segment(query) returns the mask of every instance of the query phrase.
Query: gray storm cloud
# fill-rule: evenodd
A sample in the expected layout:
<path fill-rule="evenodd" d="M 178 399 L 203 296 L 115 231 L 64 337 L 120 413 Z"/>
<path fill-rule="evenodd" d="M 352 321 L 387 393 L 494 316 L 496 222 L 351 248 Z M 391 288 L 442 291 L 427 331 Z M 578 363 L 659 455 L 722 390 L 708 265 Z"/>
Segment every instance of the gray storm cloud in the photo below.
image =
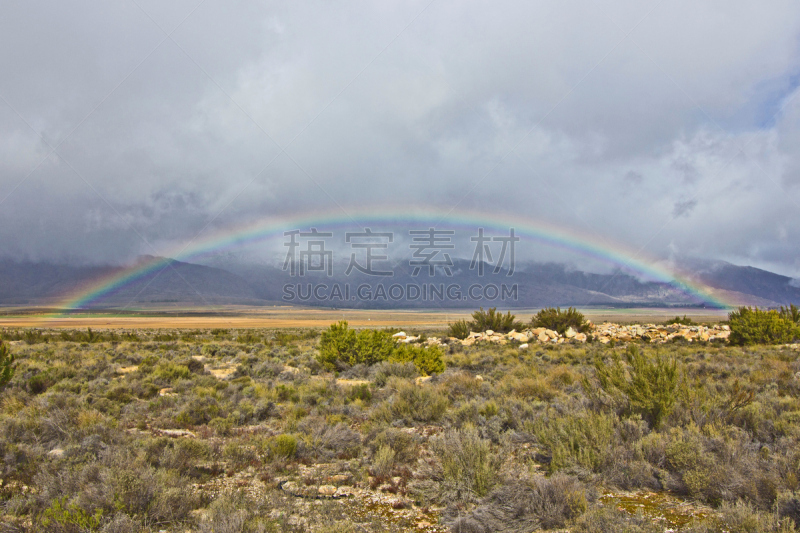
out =
<path fill-rule="evenodd" d="M 33 0 L 0 4 L 0 248 L 5 256 L 86 263 L 127 261 L 140 254 L 155 254 L 198 235 L 264 217 L 335 208 L 347 212 L 368 205 L 456 207 L 528 216 L 665 258 L 672 252 L 744 262 L 800 277 L 800 156 L 800 88 L 800 3 L 784 2 L 500 2 L 259 3 L 126 1 L 100 3 Z"/>

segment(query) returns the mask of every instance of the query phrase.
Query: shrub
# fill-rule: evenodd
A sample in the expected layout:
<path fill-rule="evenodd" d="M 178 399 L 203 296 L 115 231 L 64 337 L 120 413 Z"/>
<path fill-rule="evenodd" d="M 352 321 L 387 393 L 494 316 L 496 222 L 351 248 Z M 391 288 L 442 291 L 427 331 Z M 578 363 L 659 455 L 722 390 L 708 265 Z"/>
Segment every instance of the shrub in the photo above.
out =
<path fill-rule="evenodd" d="M 490 441 L 482 438 L 474 427 L 469 426 L 461 430 L 456 429 L 447 431 L 444 435 L 433 440 L 431 447 L 441 463 L 442 472 L 441 493 L 445 501 L 471 501 L 484 496 L 490 491 L 496 482 L 501 461 L 497 455 L 492 453 Z"/>
<path fill-rule="evenodd" d="M 12 378 L 14 373 L 14 355 L 10 353 L 6 345 L 0 339 L 0 389 L 1 391 Z"/>
<path fill-rule="evenodd" d="M 718 516 L 712 520 L 715 530 L 733 533 L 762 533 L 771 532 L 790 533 L 796 531 L 794 522 L 787 518 L 780 519 L 773 513 L 761 513 L 753 506 L 740 500 L 733 504 L 723 503 L 720 508 Z"/>
<path fill-rule="evenodd" d="M 375 419 L 390 423 L 398 421 L 432 422 L 441 419 L 449 404 L 447 397 L 439 391 L 427 386 L 423 387 L 393 378 L 387 385 L 396 385 L 397 389 L 389 400 L 385 401 L 377 407 L 373 415 Z"/>
<path fill-rule="evenodd" d="M 453 337 L 460 339 L 465 339 L 469 334 L 471 330 L 471 324 L 465 320 L 462 319 L 455 322 L 449 324 L 447 332 L 448 336 Z"/>
<path fill-rule="evenodd" d="M 550 472 L 555 472 L 561 469 L 577 466 L 596 472 L 600 471 L 610 460 L 610 455 L 615 436 L 615 416 L 603 413 L 595 414 L 589 412 L 581 415 L 553 416 L 540 418 L 533 423 L 532 431 L 538 441 L 550 455 Z"/>
<path fill-rule="evenodd" d="M 102 521 L 103 509 L 99 508 L 95 509 L 93 514 L 86 511 L 75 504 L 67 505 L 67 498 L 53 500 L 50 506 L 44 512 L 41 518 L 41 524 L 50 531 L 67 532 L 96 531 L 99 527 Z"/>
<path fill-rule="evenodd" d="M 392 464 L 413 464 L 417 462 L 419 455 L 418 437 L 399 429 L 393 428 L 387 428 L 377 435 L 374 440 L 370 443 L 370 447 L 374 450 L 374 464 L 378 459 L 379 453 L 382 448 L 387 448 L 391 450 Z M 389 454 L 384 451 L 384 461 Z"/>
<path fill-rule="evenodd" d="M 758 308 L 742 307 L 728 314 L 731 333 L 729 340 L 731 344 L 740 345 L 765 344 L 781 344 L 790 343 L 800 336 L 800 325 L 793 320 L 793 315 L 797 310 L 797 308 L 784 309 L 780 312 L 773 310 L 762 310 Z"/>
<path fill-rule="evenodd" d="M 789 307 L 781 307 L 779 313 L 782 318 L 792 321 L 796 324 L 800 324 L 800 309 L 796 306 L 794 304 L 790 304 Z"/>
<path fill-rule="evenodd" d="M 389 445 L 382 445 L 376 452 L 373 458 L 371 470 L 372 474 L 376 476 L 385 477 L 390 475 L 394 466 L 396 453 Z"/>
<path fill-rule="evenodd" d="M 188 379 L 191 375 L 190 369 L 185 366 L 176 364 L 170 361 L 165 361 L 160 363 L 155 367 L 154 376 L 166 382 L 172 383 L 180 379 Z"/>
<path fill-rule="evenodd" d="M 584 513 L 588 506 L 585 490 L 575 478 L 559 475 L 549 478 L 538 476 L 512 481 L 497 488 L 473 511 L 449 524 L 452 531 L 478 531 L 482 532 L 497 531 L 520 533 L 532 531 L 547 530 L 564 528 L 569 522 Z"/>
<path fill-rule="evenodd" d="M 496 308 L 491 308 L 486 311 L 481 308 L 473 313 L 473 319 L 469 326 L 475 331 L 480 332 L 491 330 L 502 333 L 507 333 L 514 329 L 521 329 L 525 326 L 521 322 L 515 321 L 515 316 L 508 312 L 505 316 L 501 312 L 497 312 Z"/>
<path fill-rule="evenodd" d="M 506 333 L 516 329 L 522 329 L 525 325 L 515 320 L 515 316 L 508 312 L 504 315 L 495 308 L 491 308 L 486 311 L 482 307 L 477 311 L 473 312 L 471 321 L 459 320 L 448 325 L 448 336 L 464 339 L 468 336 L 471 331 L 480 332 L 490 330 L 502 333 Z"/>
<path fill-rule="evenodd" d="M 358 365 L 365 365 L 369 366 L 386 361 L 397 363 L 413 363 L 423 374 L 440 373 L 444 370 L 441 350 L 437 347 L 412 346 L 407 344 L 398 345 L 392 337 L 390 331 L 372 330 L 363 330 L 358 332 L 349 329 L 346 320 L 332 325 L 323 333 L 320 341 L 318 361 L 327 369 L 341 369 Z"/>
<path fill-rule="evenodd" d="M 383 362 L 375 365 L 370 369 L 370 374 L 374 380 L 376 385 L 380 387 L 385 386 L 389 379 L 394 376 L 406 379 L 412 379 L 418 377 L 419 373 L 417 368 L 412 362 L 402 363 Z"/>
<path fill-rule="evenodd" d="M 618 354 L 614 353 L 611 365 L 606 364 L 602 358 L 598 357 L 595 362 L 596 372 L 602 389 L 614 397 L 625 397 L 632 411 L 639 414 L 648 421 L 653 428 L 658 428 L 663 418 L 669 414 L 676 401 L 679 372 L 676 359 L 662 357 L 657 351 L 654 357 L 645 356 L 636 345 L 630 345 L 626 351 L 627 369 L 624 367 Z"/>
<path fill-rule="evenodd" d="M 390 333 L 384 331 L 374 330 L 363 330 L 357 333 L 354 353 L 352 353 L 348 362 L 351 366 L 359 364 L 371 365 L 389 359 L 395 348 L 395 342 Z"/>
<path fill-rule="evenodd" d="M 424 347 L 407 344 L 402 344 L 396 347 L 389 360 L 390 362 L 401 363 L 412 362 L 422 374 L 427 375 L 435 373 L 439 374 L 443 372 L 445 367 L 442 350 L 437 346 Z"/>
<path fill-rule="evenodd" d="M 332 325 L 322 333 L 319 346 L 319 362 L 324 366 L 330 368 L 335 368 L 337 363 L 342 362 L 348 363 L 355 349 L 357 337 L 355 330 L 349 329 L 347 321 L 341 321 Z"/>
<path fill-rule="evenodd" d="M 582 313 L 571 307 L 564 311 L 558 308 L 546 308 L 541 310 L 532 318 L 531 323 L 532 327 L 541 327 L 556 331 L 563 335 L 569 327 L 578 332 L 585 332 L 589 330 L 590 326 Z"/>
<path fill-rule="evenodd" d="M 340 369 L 359 364 L 371 365 L 388 359 L 395 348 L 395 343 L 389 332 L 376 330 L 363 330 L 359 332 L 349 329 L 347 321 L 341 321 L 332 325 L 321 335 L 318 360 L 323 366 L 329 369 Z"/>
<path fill-rule="evenodd" d="M 297 449 L 297 440 L 294 436 L 287 434 L 282 434 L 275 437 L 272 441 L 270 447 L 271 456 L 272 455 L 279 458 L 290 459 L 296 455 Z"/>
<path fill-rule="evenodd" d="M 676 317 L 665 322 L 666 325 L 684 325 L 689 326 L 697 324 L 685 315 L 684 314 L 683 318 L 676 316 Z"/>

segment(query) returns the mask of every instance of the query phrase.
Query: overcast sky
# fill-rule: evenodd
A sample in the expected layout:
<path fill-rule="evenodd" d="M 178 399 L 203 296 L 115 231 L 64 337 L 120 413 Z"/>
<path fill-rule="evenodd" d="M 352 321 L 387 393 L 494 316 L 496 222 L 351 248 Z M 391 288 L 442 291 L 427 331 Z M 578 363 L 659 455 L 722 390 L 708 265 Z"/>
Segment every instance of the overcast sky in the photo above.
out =
<path fill-rule="evenodd" d="M 796 0 L 746 1 L 431 1 L 330 3 L 197 0 L 113 0 L 105 2 L 10 0 L 0 3 L 0 244 L 2 256 L 87 263 L 125 263 L 140 254 L 154 254 L 197 236 L 267 216 L 286 216 L 315 209 L 351 211 L 372 205 L 478 209 L 533 217 L 658 257 L 695 256 L 752 264 L 800 278 L 800 4 Z"/>

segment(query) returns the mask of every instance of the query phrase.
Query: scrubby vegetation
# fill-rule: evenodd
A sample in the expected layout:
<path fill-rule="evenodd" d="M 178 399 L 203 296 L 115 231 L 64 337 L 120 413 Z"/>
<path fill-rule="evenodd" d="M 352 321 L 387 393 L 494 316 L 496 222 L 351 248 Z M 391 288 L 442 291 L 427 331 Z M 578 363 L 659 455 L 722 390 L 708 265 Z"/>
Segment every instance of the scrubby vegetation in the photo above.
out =
<path fill-rule="evenodd" d="M 412 363 L 425 375 L 442 372 L 444 368 L 441 349 L 436 346 L 415 346 L 407 344 L 398 344 L 392 337 L 391 331 L 365 329 L 357 332 L 349 328 L 347 321 L 340 321 L 321 333 L 318 360 L 322 366 L 330 370 L 345 370 L 358 365 L 369 366 L 386 361 L 397 363 Z"/>
<path fill-rule="evenodd" d="M 0 391 L 4 388 L 6 384 L 10 381 L 13 376 L 14 370 L 14 356 L 9 351 L 6 345 L 0 339 Z"/>
<path fill-rule="evenodd" d="M 108 532 L 407 531 L 528 532 L 538 530 L 661 532 L 666 528 L 694 532 L 796 531 L 800 515 L 800 350 L 786 346 L 681 342 L 655 347 L 645 344 L 535 344 L 526 351 L 513 344 L 428 346 L 423 340 L 446 332 L 421 330 L 418 343 L 403 344 L 392 339 L 390 331 L 352 329 L 340 322 L 323 331 L 211 330 L 64 331 L 38 329 L 1 331 L 15 370 L 0 395 L 0 522 L 4 531 Z M 654 493 L 681 503 L 678 513 L 660 512 L 648 499 Z M 637 515 L 616 502 L 623 490 L 626 498 L 642 498 Z M 752 326 L 754 311 L 736 312 L 730 321 L 743 314 Z"/>
<path fill-rule="evenodd" d="M 697 324 L 691 319 L 684 315 L 682 318 L 678 316 L 665 322 L 666 325 L 680 325 L 691 326 Z"/>
<path fill-rule="evenodd" d="M 793 342 L 800 338 L 800 312 L 796 306 L 790 305 L 789 309 L 783 307 L 779 310 L 764 310 L 757 308 L 742 307 L 730 313 L 729 322 L 731 329 L 730 343 L 740 345 L 771 344 L 783 344 Z"/>
<path fill-rule="evenodd" d="M 539 311 L 531 320 L 531 326 L 535 328 L 541 327 L 556 331 L 562 335 L 570 328 L 577 332 L 587 332 L 590 327 L 583 314 L 571 307 L 564 311 L 559 308 L 546 308 Z"/>
<path fill-rule="evenodd" d="M 516 320 L 516 318 L 509 310 L 505 315 L 501 312 L 497 312 L 497 308 L 491 308 L 486 311 L 482 307 L 473 313 L 471 321 L 461 320 L 451 323 L 448 329 L 448 335 L 456 338 L 463 339 L 467 337 L 470 332 L 483 332 L 489 330 L 500 333 L 507 333 L 515 329 L 518 330 L 524 328 L 524 324 Z"/>

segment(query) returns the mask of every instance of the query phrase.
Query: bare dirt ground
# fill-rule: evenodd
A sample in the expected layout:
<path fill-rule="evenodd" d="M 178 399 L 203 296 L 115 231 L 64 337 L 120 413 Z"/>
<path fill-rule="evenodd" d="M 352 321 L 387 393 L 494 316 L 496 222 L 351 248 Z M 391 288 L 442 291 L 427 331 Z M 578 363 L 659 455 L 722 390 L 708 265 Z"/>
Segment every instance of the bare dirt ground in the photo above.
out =
<path fill-rule="evenodd" d="M 259 307 L 228 306 L 217 308 L 192 308 L 163 310 L 156 308 L 132 312 L 90 312 L 65 316 L 28 308 L 6 308 L 0 316 L 0 327 L 41 327 L 74 329 L 90 327 L 98 330 L 109 329 L 166 328 L 188 329 L 195 328 L 323 328 L 339 320 L 347 320 L 353 327 L 413 327 L 423 329 L 439 329 L 456 320 L 470 318 L 470 312 L 466 310 L 377 310 L 321 309 L 290 307 Z M 716 322 L 727 318 L 727 311 L 715 309 L 642 308 L 628 309 L 596 309 L 580 309 L 592 322 L 639 323 L 658 323 L 676 316 L 686 316 L 697 322 Z M 511 311 L 521 320 L 526 321 L 539 309 L 519 309 Z"/>

